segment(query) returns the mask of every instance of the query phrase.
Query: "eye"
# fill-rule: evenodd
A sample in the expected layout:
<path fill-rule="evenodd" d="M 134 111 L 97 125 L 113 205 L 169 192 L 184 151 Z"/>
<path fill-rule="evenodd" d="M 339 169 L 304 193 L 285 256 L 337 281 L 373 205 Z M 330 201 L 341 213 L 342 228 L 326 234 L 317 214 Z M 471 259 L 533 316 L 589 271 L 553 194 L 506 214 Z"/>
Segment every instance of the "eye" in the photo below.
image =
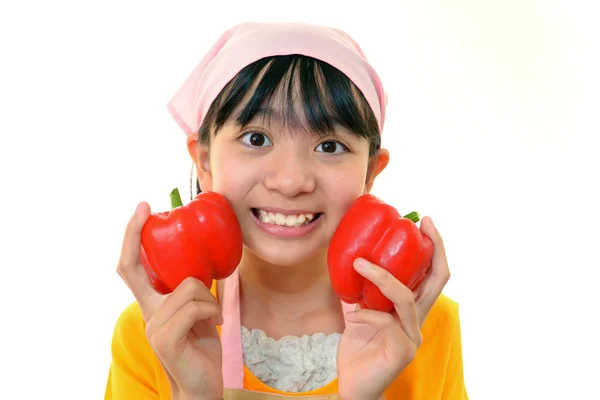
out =
<path fill-rule="evenodd" d="M 328 142 L 324 142 L 317 146 L 316 150 L 319 151 L 330 154 L 336 154 L 343 153 L 348 151 L 348 148 L 339 142 L 333 141 L 326 141 Z"/>
<path fill-rule="evenodd" d="M 248 132 L 241 137 L 242 142 L 248 146 L 253 147 L 258 147 L 271 146 L 272 144 L 269 138 L 265 135 L 261 133 L 257 132 Z"/>

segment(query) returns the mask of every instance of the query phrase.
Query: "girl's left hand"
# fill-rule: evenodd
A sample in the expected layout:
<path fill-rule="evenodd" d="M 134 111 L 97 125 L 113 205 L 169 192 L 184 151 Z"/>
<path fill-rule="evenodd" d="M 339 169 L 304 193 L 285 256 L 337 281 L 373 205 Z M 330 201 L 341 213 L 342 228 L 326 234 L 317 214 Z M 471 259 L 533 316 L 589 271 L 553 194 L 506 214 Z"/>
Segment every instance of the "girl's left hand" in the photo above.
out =
<path fill-rule="evenodd" d="M 429 217 L 424 217 L 420 228 L 421 232 L 430 237 L 435 245 L 431 273 L 419 290 L 417 296 L 386 270 L 363 259 L 356 259 L 354 265 L 357 272 L 377 285 L 383 294 L 394 303 L 395 311 L 390 313 L 358 308 L 346 315 L 348 323 L 339 343 L 337 360 L 338 370 L 338 389 L 341 400 L 351 399 L 372 400 L 383 398 L 385 391 L 403 370 L 414 358 L 422 342 L 421 328 L 428 314 L 450 277 L 449 269 L 441 236 Z"/>

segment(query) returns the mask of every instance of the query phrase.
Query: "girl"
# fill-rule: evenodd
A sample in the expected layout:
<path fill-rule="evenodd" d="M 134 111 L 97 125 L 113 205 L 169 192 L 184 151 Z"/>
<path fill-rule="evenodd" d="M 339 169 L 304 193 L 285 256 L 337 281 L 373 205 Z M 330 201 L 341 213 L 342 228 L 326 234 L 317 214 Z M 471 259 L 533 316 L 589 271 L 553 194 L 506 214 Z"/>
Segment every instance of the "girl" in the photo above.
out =
<path fill-rule="evenodd" d="M 389 152 L 380 146 L 385 117 L 386 96 L 378 76 L 358 46 L 348 35 L 338 29 L 302 24 L 245 23 L 225 31 L 168 104 L 169 111 L 186 134 L 188 151 L 196 166 L 198 186 L 204 191 L 216 191 L 231 202 L 243 232 L 244 253 L 236 273 L 209 288 L 189 277 L 167 296 L 153 289 L 139 259 L 141 230 L 151 211 L 147 203 L 140 203 L 128 224 L 117 270 L 137 299 L 117 320 L 112 345 L 112 359 L 105 399 L 171 399 L 270 398 L 275 395 L 296 396 L 338 395 L 340 399 L 468 399 L 463 380 L 460 329 L 457 304 L 440 293 L 450 277 L 442 240 L 430 217 L 422 219 L 420 231 L 432 238 L 435 248 L 431 274 L 416 296 L 384 269 L 363 259 L 355 260 L 355 270 L 375 284 L 394 304 L 394 314 L 368 310 L 341 302 L 331 288 L 326 260 L 328 244 L 343 215 L 357 197 L 370 191 L 375 179 L 388 164 Z"/>

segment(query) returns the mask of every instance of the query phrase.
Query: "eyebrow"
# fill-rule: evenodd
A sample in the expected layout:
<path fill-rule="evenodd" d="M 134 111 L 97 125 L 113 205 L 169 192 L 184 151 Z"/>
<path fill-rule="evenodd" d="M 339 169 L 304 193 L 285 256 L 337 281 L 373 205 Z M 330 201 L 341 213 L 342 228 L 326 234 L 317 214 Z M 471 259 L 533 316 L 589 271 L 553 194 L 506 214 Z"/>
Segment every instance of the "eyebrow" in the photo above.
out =
<path fill-rule="evenodd" d="M 267 121 L 274 120 L 278 122 L 284 122 L 286 118 L 284 116 L 279 110 L 274 110 L 271 106 L 267 105 L 261 105 L 254 113 L 253 117 L 247 121 L 242 121 L 242 114 L 245 109 L 247 105 L 244 105 L 240 107 L 240 109 L 235 116 L 235 121 L 240 125 L 244 126 L 251 122 L 260 118 L 267 120 Z"/>
<path fill-rule="evenodd" d="M 242 114 L 247 104 L 243 104 L 235 115 L 235 122 L 242 128 L 244 128 L 254 121 L 260 119 L 265 120 L 269 125 L 273 120 L 281 124 L 285 124 L 289 128 L 297 127 L 313 133 L 320 137 L 341 138 L 341 137 L 337 131 L 339 128 L 344 129 L 340 123 L 336 121 L 331 121 L 333 126 L 333 130 L 319 133 L 315 131 L 307 123 L 302 123 L 297 115 L 292 114 L 294 113 L 286 114 L 282 113 L 280 109 L 275 109 L 269 104 L 260 105 L 254 114 L 252 118 L 245 121 L 242 120 Z"/>

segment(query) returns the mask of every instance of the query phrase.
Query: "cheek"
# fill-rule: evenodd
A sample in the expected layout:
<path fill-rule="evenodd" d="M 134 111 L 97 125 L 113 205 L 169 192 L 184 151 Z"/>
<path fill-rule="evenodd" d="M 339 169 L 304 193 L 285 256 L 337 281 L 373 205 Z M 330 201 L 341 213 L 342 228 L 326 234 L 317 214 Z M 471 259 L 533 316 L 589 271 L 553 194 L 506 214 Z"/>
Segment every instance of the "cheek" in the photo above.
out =
<path fill-rule="evenodd" d="M 336 214 L 342 215 L 358 197 L 364 193 L 366 176 L 366 169 L 362 167 L 356 166 L 357 167 L 340 169 L 331 174 L 327 174 L 321 182 L 323 190 L 327 194 L 328 202 L 333 206 L 332 210 L 336 210 Z"/>
<path fill-rule="evenodd" d="M 241 162 L 232 157 L 220 157 L 219 161 L 211 163 L 213 186 L 213 190 L 223 195 L 231 204 L 240 222 L 246 219 L 243 217 L 247 215 L 248 211 L 245 201 L 245 197 L 254 183 L 253 178 L 253 170 L 246 165 L 242 166 Z"/>
<path fill-rule="evenodd" d="M 249 163 L 244 163 L 235 158 L 219 157 L 216 161 L 212 163 L 212 168 L 213 190 L 222 194 L 231 200 L 235 202 L 245 195 L 255 182 L 256 172 Z"/>

